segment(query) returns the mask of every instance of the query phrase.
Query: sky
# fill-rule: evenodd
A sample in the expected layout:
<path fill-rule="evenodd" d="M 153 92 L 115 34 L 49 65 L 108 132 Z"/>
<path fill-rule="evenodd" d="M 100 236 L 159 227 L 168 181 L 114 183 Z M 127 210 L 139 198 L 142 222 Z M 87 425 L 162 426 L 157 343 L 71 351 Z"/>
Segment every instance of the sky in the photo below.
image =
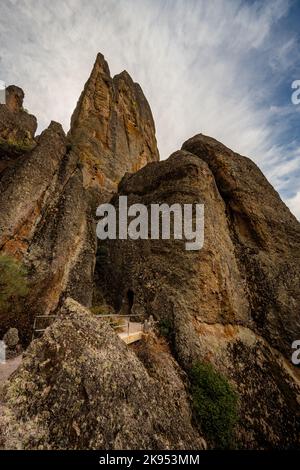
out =
<path fill-rule="evenodd" d="M 97 52 L 102 52 L 108 61 L 112 76 L 126 69 L 135 81 L 140 84 L 150 104 L 153 113 L 161 158 L 165 159 L 187 139 L 200 132 L 212 136 L 237 152 L 250 157 L 256 162 L 300 221 L 300 106 L 292 103 L 292 82 L 300 79 L 300 0 L 50 0 L 0 0 L 0 80 L 20 86 L 25 90 L 25 108 L 37 116 L 40 132 L 52 120 L 59 121 L 68 132 L 70 118 L 83 87 L 91 71 Z"/>

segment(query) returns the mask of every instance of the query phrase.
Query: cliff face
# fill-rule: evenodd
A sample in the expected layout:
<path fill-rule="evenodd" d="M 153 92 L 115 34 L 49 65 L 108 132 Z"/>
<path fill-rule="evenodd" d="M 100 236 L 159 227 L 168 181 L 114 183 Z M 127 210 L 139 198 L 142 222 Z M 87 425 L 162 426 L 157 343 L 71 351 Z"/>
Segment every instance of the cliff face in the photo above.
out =
<path fill-rule="evenodd" d="M 214 176 L 219 193 L 224 201 L 228 224 L 228 230 L 235 249 L 235 255 L 246 285 L 246 289 L 251 315 L 257 329 L 261 335 L 284 354 L 289 360 L 291 351 L 291 344 L 300 334 L 300 291 L 299 287 L 300 267 L 300 224 L 281 200 L 279 196 L 254 163 L 249 159 L 236 154 L 215 140 L 202 135 L 198 135 L 184 143 L 183 149 L 191 152 L 207 163 Z"/>
<path fill-rule="evenodd" d="M 125 72 L 114 78 L 110 78 L 108 67 L 103 57 L 99 53 L 90 77 L 85 87 L 73 116 L 70 134 L 67 138 L 59 124 L 53 123 L 35 140 L 36 120 L 24 111 L 22 106 L 24 93 L 16 87 L 8 87 L 7 105 L 0 105 L 0 134 L 3 139 L 1 161 L 3 162 L 0 183 L 1 200 L 0 205 L 0 250 L 20 258 L 29 270 L 32 289 L 23 309 L 24 317 L 3 319 L 0 330 L 3 334 L 8 326 L 22 326 L 21 335 L 27 343 L 30 337 L 33 320 L 36 314 L 48 314 L 55 311 L 64 297 L 70 294 L 85 305 L 91 305 L 96 245 L 96 236 L 94 223 L 96 208 L 101 201 L 107 200 L 109 192 L 115 187 L 125 172 L 139 169 L 149 161 L 158 159 L 153 120 L 149 106 L 140 88 Z"/>
<path fill-rule="evenodd" d="M 239 448 L 288 448 L 300 446 L 300 373 L 291 362 L 291 343 L 300 337 L 300 262 L 300 225 L 253 162 L 235 153 L 213 139 L 200 134 L 184 143 L 182 148 L 160 163 L 155 137 L 155 130 L 150 108 L 139 86 L 124 72 L 112 78 L 103 56 L 99 54 L 72 117 L 70 130 L 67 137 L 59 124 L 53 122 L 39 137 L 35 137 L 36 119 L 23 110 L 23 91 L 9 86 L 6 106 L 0 104 L 0 253 L 7 253 L 21 260 L 28 269 L 30 288 L 19 315 L 0 316 L 0 339 L 9 327 L 16 326 L 25 346 L 30 342 L 35 315 L 55 313 L 57 318 L 40 339 L 32 342 L 18 371 L 4 387 L 1 415 L 0 446 L 7 448 L 151 448 L 204 448 L 203 430 L 192 417 L 189 374 L 195 362 L 209 363 L 229 380 L 239 396 L 239 419 L 235 432 Z M 119 196 L 128 196 L 128 204 L 204 204 L 204 247 L 198 251 L 186 251 L 185 240 L 96 240 L 95 213 L 99 203 L 109 201 L 118 208 Z M 125 346 L 110 327 L 93 317 L 87 308 L 93 304 L 117 312 L 140 314 L 145 320 L 152 314 L 157 321 L 156 333 L 136 348 Z M 167 330 L 167 341 L 161 337 L 161 325 Z"/>
<path fill-rule="evenodd" d="M 291 364 L 292 342 L 300 336 L 299 319 L 299 289 L 300 225 L 252 161 L 234 153 L 213 139 L 200 135 L 185 143 L 182 149 L 163 162 L 150 164 L 135 174 L 127 176 L 120 182 L 118 195 L 111 200 L 117 207 L 119 195 L 128 195 L 128 204 L 139 203 L 147 205 L 154 203 L 203 203 L 205 208 L 204 247 L 199 251 L 185 251 L 185 240 L 126 240 L 106 241 L 98 246 L 101 253 L 96 266 L 99 284 L 106 289 L 106 297 L 118 311 L 126 301 L 127 291 L 133 292 L 134 298 L 132 313 L 152 314 L 161 322 L 169 324 L 172 332 L 170 339 L 176 357 L 186 371 L 198 360 L 211 362 L 220 371 L 232 380 L 240 396 L 240 412 L 239 435 L 240 445 L 245 448 L 290 447 L 300 445 L 299 409 L 300 377 L 298 370 Z"/>
<path fill-rule="evenodd" d="M 90 77 L 85 86 L 71 120 L 71 129 L 69 134 L 80 160 L 84 164 L 83 172 L 84 186 L 101 186 L 110 191 L 116 190 L 118 183 L 126 172 L 134 172 L 149 162 L 158 160 L 159 156 L 156 143 L 154 122 L 150 108 L 139 85 L 133 82 L 126 70 L 112 78 L 107 63 L 102 55 L 98 54 L 95 64 Z"/>

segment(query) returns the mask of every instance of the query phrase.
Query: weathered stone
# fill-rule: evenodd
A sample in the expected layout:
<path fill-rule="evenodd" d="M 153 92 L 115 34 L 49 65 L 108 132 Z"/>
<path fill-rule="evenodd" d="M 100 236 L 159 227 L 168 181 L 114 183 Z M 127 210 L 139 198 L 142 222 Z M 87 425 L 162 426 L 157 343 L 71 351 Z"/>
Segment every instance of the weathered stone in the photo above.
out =
<path fill-rule="evenodd" d="M 71 299 L 67 299 L 59 318 L 45 333 L 42 339 L 34 341 L 26 353 L 22 366 L 5 387 L 0 422 L 0 441 L 4 448 L 37 449 L 179 449 L 205 448 L 205 442 L 193 426 L 183 376 L 167 349 L 161 352 L 151 345 L 144 348 L 144 362 L 149 358 L 152 364 L 151 372 L 105 322 L 95 318 L 88 311 Z"/>
<path fill-rule="evenodd" d="M 16 347 L 19 342 L 19 337 L 18 330 L 15 328 L 10 328 L 6 333 L 3 338 L 3 340 L 8 348 L 12 348 Z"/>
<path fill-rule="evenodd" d="M 0 241 L 0 249 L 7 251 L 20 257 L 22 253 L 26 251 L 34 233 L 44 208 L 53 196 L 53 191 L 55 182 L 59 176 L 59 170 L 66 151 L 66 139 L 62 128 L 59 124 L 52 122 L 47 130 L 44 131 L 40 137 L 38 146 L 28 155 L 25 156 L 12 167 L 6 170 L 1 178 L 0 185 L 1 198 L 0 203 L 1 224 Z"/>
<path fill-rule="evenodd" d="M 23 105 L 24 95 L 25 97 L 23 90 L 17 86 L 11 85 L 6 88 L 6 105 L 9 110 L 14 113 L 18 113 L 23 110 Z"/>
<path fill-rule="evenodd" d="M 21 316 L 10 319 L 12 325 L 0 324 L 0 333 L 9 326 L 17 326 L 22 317 L 20 332 L 23 342 L 28 343 L 32 335 L 32 326 L 35 315 L 54 313 L 65 296 L 69 295 L 86 305 L 91 305 L 96 246 L 95 215 L 97 206 L 108 199 L 108 195 L 127 171 L 137 170 L 149 161 L 158 158 L 153 120 L 149 106 L 141 90 L 125 72 L 114 78 L 110 78 L 107 64 L 102 56 L 98 55 L 94 68 L 81 96 L 73 116 L 71 129 L 68 140 L 59 124 L 53 122 L 35 142 L 35 148 L 28 152 L 20 145 L 17 157 L 7 150 L 7 144 L 3 150 L 5 163 L 0 171 L 0 250 L 22 259 L 28 270 L 31 288 Z M 30 141 L 36 129 L 30 126 L 31 118 L 22 108 L 24 92 L 16 87 L 8 87 L 7 92 L 7 105 L 0 105 L 0 136 L 8 140 L 12 137 L 21 140 L 26 129 Z"/>
<path fill-rule="evenodd" d="M 292 342 L 300 336 L 299 306 L 300 225 L 253 162 L 233 152 L 215 140 L 200 134 L 189 140 L 167 160 L 159 163 L 154 124 L 149 106 L 139 86 L 124 72 L 112 78 L 103 56 L 99 54 L 73 114 L 68 138 L 58 123 L 53 123 L 35 140 L 36 120 L 23 110 L 23 91 L 14 86 L 7 89 L 7 104 L 0 107 L 0 250 L 21 259 L 28 269 L 30 290 L 20 314 L 0 321 L 0 338 L 9 327 L 18 327 L 22 343 L 30 343 L 34 317 L 38 314 L 60 314 L 40 340 L 32 342 L 21 368 L 6 385 L 0 423 L 0 445 L 6 448 L 81 449 L 147 449 L 202 448 L 206 446 L 191 420 L 187 374 L 195 361 L 209 361 L 231 381 L 240 396 L 240 419 L 236 432 L 240 448 L 300 448 L 300 416 L 299 412 L 300 372 L 290 361 Z M 96 250 L 95 215 L 97 205 L 110 200 L 117 208 L 119 195 L 128 196 L 128 204 L 179 203 L 203 203 L 205 207 L 205 237 L 201 251 L 185 251 L 185 240 L 111 240 L 99 242 L 95 275 Z M 147 341 L 128 348 L 108 325 L 93 317 L 86 308 L 72 300 L 64 300 L 68 296 L 87 306 L 91 306 L 94 289 L 94 305 L 105 305 L 107 310 L 156 318 L 155 326 L 167 325 L 168 344 L 151 333 Z"/>
<path fill-rule="evenodd" d="M 72 117 L 70 134 L 73 144 L 74 151 L 78 153 L 80 160 L 84 166 L 83 174 L 85 187 L 103 187 L 109 191 L 115 191 L 118 183 L 125 173 L 136 171 L 150 161 L 157 161 L 159 157 L 156 143 L 154 123 L 149 105 L 139 85 L 133 82 L 129 74 L 125 71 L 111 79 L 108 65 L 102 54 L 98 54 L 92 73 L 85 86 Z"/>
<path fill-rule="evenodd" d="M 197 360 L 211 362 L 233 382 L 240 396 L 241 414 L 239 427 L 240 445 L 244 448 L 299 447 L 299 405 L 300 379 L 298 370 L 290 362 L 292 341 L 299 337 L 298 301 L 299 297 L 299 224 L 251 160 L 236 155 L 212 139 L 201 137 L 204 148 L 202 155 L 196 145 L 184 144 L 184 150 L 175 153 L 167 161 L 150 164 L 135 174 L 126 176 L 120 183 L 118 193 L 111 201 L 117 208 L 119 195 L 128 195 L 128 204 L 141 203 L 148 206 L 152 203 L 205 203 L 205 236 L 203 248 L 199 251 L 185 251 L 184 240 L 109 240 L 100 242 L 95 275 L 107 298 L 118 311 L 126 300 L 128 292 L 133 292 L 134 300 L 130 313 L 142 312 L 168 324 L 170 328 L 170 341 L 181 366 L 186 370 Z M 295 278 L 286 275 L 289 269 L 295 274 Z M 264 321 L 260 321 L 260 312 L 265 314 Z M 264 194 L 265 209 L 260 195 Z"/>
<path fill-rule="evenodd" d="M 6 88 L 6 104 L 0 104 L 0 174 L 10 163 L 9 158 L 14 158 L 14 159 L 23 153 L 32 149 L 35 145 L 34 135 L 37 127 L 37 122 L 35 117 L 27 113 L 23 108 L 23 104 L 24 94 L 23 90 L 15 86 L 10 86 Z"/>
<path fill-rule="evenodd" d="M 251 316 L 259 333 L 275 347 L 284 353 L 289 360 L 292 342 L 300 336 L 300 291 L 299 287 L 300 275 L 300 224 L 281 200 L 279 196 L 258 168 L 250 159 L 240 156 L 213 139 L 200 134 L 189 140 L 183 145 L 183 149 L 191 152 L 207 163 L 214 176 L 218 190 L 225 203 L 229 233 L 235 248 L 236 257 L 245 283 Z"/>

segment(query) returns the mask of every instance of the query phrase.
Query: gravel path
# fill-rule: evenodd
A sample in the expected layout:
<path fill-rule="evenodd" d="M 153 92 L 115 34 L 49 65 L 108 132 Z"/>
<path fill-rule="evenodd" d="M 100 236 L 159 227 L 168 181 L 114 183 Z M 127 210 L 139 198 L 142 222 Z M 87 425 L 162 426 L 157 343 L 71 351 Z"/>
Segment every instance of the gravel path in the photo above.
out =
<path fill-rule="evenodd" d="M 12 359 L 7 360 L 5 364 L 0 364 L 0 388 L 2 384 L 3 386 L 4 381 L 8 379 L 11 374 L 18 368 L 22 361 L 22 355 L 20 355 Z"/>

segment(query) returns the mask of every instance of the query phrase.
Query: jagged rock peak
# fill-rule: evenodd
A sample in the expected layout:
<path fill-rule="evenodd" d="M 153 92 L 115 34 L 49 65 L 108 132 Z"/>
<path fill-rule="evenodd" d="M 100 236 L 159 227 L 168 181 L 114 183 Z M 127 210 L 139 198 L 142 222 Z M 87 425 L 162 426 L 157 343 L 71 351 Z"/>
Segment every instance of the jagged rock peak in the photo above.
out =
<path fill-rule="evenodd" d="M 0 175 L 7 166 L 9 158 L 13 157 L 14 158 L 27 151 L 32 149 L 36 144 L 34 137 L 37 127 L 37 121 L 35 116 L 29 114 L 23 107 L 24 92 L 21 88 L 13 85 L 6 88 L 6 100 L 5 104 L 0 104 Z"/>
<path fill-rule="evenodd" d="M 102 67 L 106 74 L 110 75 L 110 71 L 109 66 L 103 54 L 99 52 L 97 54 L 94 66 L 94 68 L 98 66 Z"/>
<path fill-rule="evenodd" d="M 84 167 L 83 173 L 85 186 L 94 186 L 115 190 L 120 179 L 124 176 L 125 172 L 135 172 L 149 162 L 159 160 L 159 155 L 155 135 L 155 126 L 150 107 L 139 85 L 134 82 L 128 73 L 124 71 L 113 78 L 111 77 L 108 65 L 102 54 L 99 53 L 89 78 L 80 97 L 71 119 L 71 127 L 69 135 Z"/>
<path fill-rule="evenodd" d="M 24 109 L 23 108 L 24 93 L 22 89 L 14 85 L 11 85 L 6 88 L 6 106 L 13 112 L 19 112 Z"/>

